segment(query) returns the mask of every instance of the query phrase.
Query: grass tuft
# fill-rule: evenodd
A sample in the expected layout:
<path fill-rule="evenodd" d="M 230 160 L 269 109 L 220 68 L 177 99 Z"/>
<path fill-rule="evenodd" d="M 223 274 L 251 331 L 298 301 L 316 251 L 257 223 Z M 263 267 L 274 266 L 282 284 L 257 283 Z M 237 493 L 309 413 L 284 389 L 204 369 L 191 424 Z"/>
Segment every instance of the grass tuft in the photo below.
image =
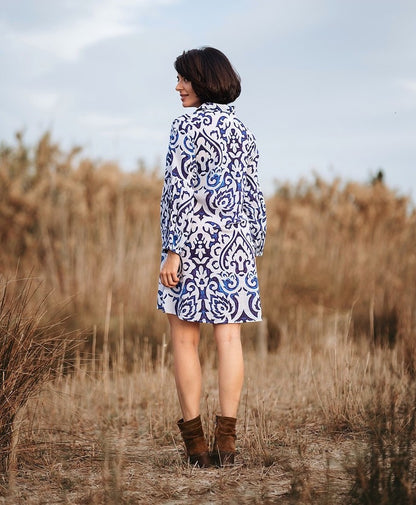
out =
<path fill-rule="evenodd" d="M 0 473 L 7 473 L 14 457 L 12 450 L 15 445 L 14 435 L 17 434 L 16 417 L 29 398 L 33 397 L 45 383 L 54 377 L 62 366 L 65 356 L 74 349 L 75 345 L 79 340 L 77 333 L 69 333 L 59 324 L 43 325 L 45 314 L 45 299 L 38 303 L 33 300 L 40 285 L 31 279 L 0 280 L 0 447 Z"/>

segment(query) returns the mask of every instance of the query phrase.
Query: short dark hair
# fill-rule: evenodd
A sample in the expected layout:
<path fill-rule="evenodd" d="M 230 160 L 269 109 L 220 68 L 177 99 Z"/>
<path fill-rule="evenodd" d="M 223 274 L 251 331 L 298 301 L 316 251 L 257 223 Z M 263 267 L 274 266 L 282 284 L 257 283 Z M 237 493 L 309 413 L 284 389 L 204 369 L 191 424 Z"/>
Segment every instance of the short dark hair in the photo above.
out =
<path fill-rule="evenodd" d="M 183 52 L 175 61 L 174 66 L 178 74 L 190 81 L 195 92 L 202 103 L 209 102 L 227 104 L 237 99 L 241 91 L 240 77 L 234 69 L 226 56 L 220 50 L 206 46 L 199 49 L 194 49 Z"/>

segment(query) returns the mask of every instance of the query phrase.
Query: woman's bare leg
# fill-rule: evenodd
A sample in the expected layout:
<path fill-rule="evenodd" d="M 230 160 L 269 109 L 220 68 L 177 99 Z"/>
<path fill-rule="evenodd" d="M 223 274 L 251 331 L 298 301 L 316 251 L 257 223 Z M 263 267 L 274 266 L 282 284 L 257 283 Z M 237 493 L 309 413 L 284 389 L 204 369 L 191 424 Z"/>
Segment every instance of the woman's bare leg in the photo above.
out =
<path fill-rule="evenodd" d="M 173 349 L 174 365 L 174 372 L 177 391 L 184 421 L 192 420 L 200 414 L 201 384 L 201 369 L 198 350 L 200 335 L 200 327 L 199 323 L 184 321 L 179 319 L 176 315 L 168 314 L 168 319 L 170 324 Z"/>
<path fill-rule="evenodd" d="M 236 418 L 240 399 L 244 376 L 244 366 L 241 339 L 241 324 L 214 324 L 214 335 L 216 340 L 218 355 L 218 374 L 219 396 L 220 407 L 222 416 L 232 417 Z"/>

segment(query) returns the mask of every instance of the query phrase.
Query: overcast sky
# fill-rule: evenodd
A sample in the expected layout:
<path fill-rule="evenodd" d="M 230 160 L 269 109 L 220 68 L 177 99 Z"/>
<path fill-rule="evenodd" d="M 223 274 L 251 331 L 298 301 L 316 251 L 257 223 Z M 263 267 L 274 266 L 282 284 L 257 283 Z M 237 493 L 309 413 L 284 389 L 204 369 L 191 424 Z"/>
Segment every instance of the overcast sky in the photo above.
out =
<path fill-rule="evenodd" d="M 0 0 L 0 140 L 12 142 L 15 131 L 24 129 L 27 142 L 34 143 L 47 129 L 64 148 L 81 144 L 86 155 L 105 160 L 117 160 L 125 170 L 135 169 L 139 157 L 150 167 L 163 165 L 171 121 L 184 112 L 174 87 L 177 81 L 172 61 L 184 50 L 205 45 L 217 47 L 227 54 L 242 77 L 242 94 L 235 104 L 238 115 L 256 135 L 261 154 L 260 175 L 266 194 L 270 194 L 275 180 L 294 182 L 315 172 L 330 180 L 339 175 L 344 180 L 366 181 L 381 168 L 385 171 L 387 184 L 416 201 L 416 0 L 144 0 Z"/>

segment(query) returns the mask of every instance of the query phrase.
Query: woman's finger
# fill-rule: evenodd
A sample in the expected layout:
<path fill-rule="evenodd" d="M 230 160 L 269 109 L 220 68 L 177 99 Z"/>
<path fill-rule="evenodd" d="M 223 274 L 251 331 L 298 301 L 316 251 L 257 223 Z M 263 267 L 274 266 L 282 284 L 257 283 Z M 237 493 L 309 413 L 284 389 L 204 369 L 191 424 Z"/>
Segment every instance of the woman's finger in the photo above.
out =
<path fill-rule="evenodd" d="M 174 287 L 178 284 L 179 280 L 179 279 L 176 274 L 172 274 L 164 272 L 160 272 L 160 279 L 162 284 L 167 287 Z"/>
<path fill-rule="evenodd" d="M 169 279 L 170 283 L 170 287 L 173 287 L 177 285 L 179 281 L 179 280 L 176 274 L 170 274 Z"/>

